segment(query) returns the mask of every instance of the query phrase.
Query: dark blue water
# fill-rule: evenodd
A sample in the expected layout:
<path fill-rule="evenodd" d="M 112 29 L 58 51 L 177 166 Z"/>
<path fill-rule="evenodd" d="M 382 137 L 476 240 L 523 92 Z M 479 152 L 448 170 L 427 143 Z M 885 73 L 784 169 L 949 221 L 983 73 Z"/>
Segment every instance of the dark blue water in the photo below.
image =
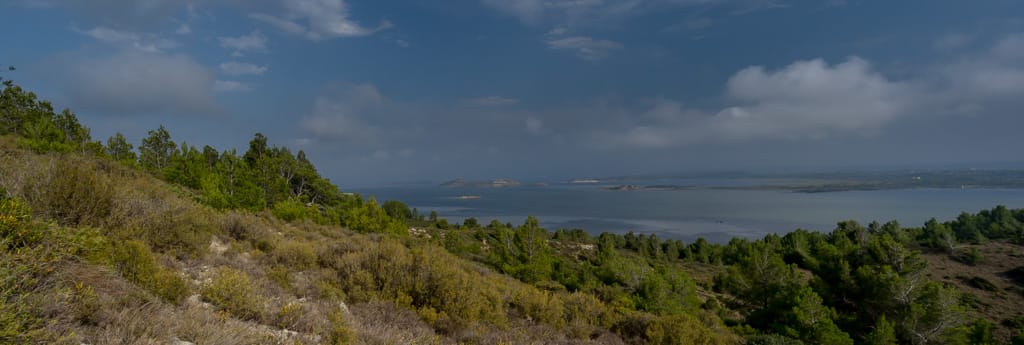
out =
<path fill-rule="evenodd" d="M 1000 205 L 1016 208 L 1024 208 L 1024 189 L 917 189 L 815 193 L 797 193 L 785 191 L 726 190 L 702 188 L 667 191 L 614 191 L 603 189 L 601 185 L 565 185 L 541 187 L 493 188 L 449 188 L 433 186 L 399 186 L 356 190 L 359 194 L 376 196 L 378 201 L 393 199 L 403 201 L 423 214 L 434 211 L 451 222 L 459 222 L 472 216 L 485 225 L 492 219 L 519 224 L 529 215 L 536 216 L 549 231 L 558 228 L 582 228 L 591 233 L 633 231 L 657 234 L 661 237 L 691 240 L 701 236 L 720 243 L 736 236 L 755 238 L 770 233 L 783 233 L 799 228 L 821 231 L 830 231 L 838 221 L 855 220 L 866 224 L 875 220 L 882 222 L 896 220 L 905 226 L 919 226 L 932 217 L 942 220 L 954 219 L 960 212 L 974 212 Z M 687 185 L 742 185 L 750 182 L 740 180 L 720 181 L 690 181 Z M 479 199 L 459 199 L 458 196 L 479 196 Z"/>

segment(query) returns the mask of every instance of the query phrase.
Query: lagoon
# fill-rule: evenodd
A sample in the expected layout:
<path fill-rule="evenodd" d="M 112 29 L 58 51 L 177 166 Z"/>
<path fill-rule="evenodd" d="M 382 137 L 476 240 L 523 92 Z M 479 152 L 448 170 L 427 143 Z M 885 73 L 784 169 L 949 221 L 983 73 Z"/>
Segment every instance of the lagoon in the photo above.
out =
<path fill-rule="evenodd" d="M 1024 208 L 1024 189 L 943 188 L 803 193 L 781 190 L 750 190 L 709 188 L 713 186 L 750 184 L 750 181 L 691 180 L 683 182 L 697 188 L 678 190 L 645 190 L 613 191 L 603 184 L 567 184 L 506 188 L 449 188 L 432 185 L 404 185 L 352 190 L 365 196 L 374 195 L 378 201 L 400 200 L 424 214 L 434 211 L 450 222 L 458 222 L 473 216 L 483 225 L 493 219 L 520 225 L 528 215 L 533 215 L 549 230 L 560 228 L 581 228 L 592 234 L 634 231 L 687 241 L 702 237 L 714 242 L 725 242 L 734 237 L 758 238 L 770 233 L 784 233 L 800 228 L 817 231 L 831 231 L 839 221 L 853 220 L 866 224 L 876 220 L 880 222 L 895 220 L 906 226 L 919 226 L 929 219 L 952 220 L 962 212 L 974 212 L 1000 205 L 1016 208 Z"/>

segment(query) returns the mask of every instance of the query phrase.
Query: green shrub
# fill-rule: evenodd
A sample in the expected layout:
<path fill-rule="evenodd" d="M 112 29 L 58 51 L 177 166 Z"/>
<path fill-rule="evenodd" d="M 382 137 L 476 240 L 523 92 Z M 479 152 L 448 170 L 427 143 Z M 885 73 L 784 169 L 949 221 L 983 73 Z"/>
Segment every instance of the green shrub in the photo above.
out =
<path fill-rule="evenodd" d="M 302 242 L 292 241 L 285 241 L 274 248 L 271 255 L 276 263 L 290 268 L 296 270 L 303 270 L 313 268 L 317 263 L 317 253 L 315 248 L 311 244 Z"/>
<path fill-rule="evenodd" d="M 273 216 L 285 221 L 291 221 L 299 219 L 311 218 L 310 209 L 305 206 L 302 202 L 294 199 L 290 199 L 273 204 L 273 210 L 271 210 Z"/>
<path fill-rule="evenodd" d="M 335 310 L 328 314 L 329 326 L 326 336 L 326 343 L 333 345 L 345 345 L 353 343 L 355 340 L 355 336 L 354 332 L 350 327 L 345 314 L 342 310 Z"/>
<path fill-rule="evenodd" d="M 146 244 L 135 240 L 115 241 L 110 250 L 110 260 L 115 269 L 125 278 L 166 301 L 173 303 L 177 303 L 190 293 L 184 280 L 173 271 L 161 266 L 152 252 Z"/>
<path fill-rule="evenodd" d="M 216 229 L 211 211 L 200 207 L 190 201 L 157 186 L 144 179 L 129 182 L 117 198 L 114 208 L 111 225 L 123 229 L 125 237 L 141 239 L 150 244 L 154 250 L 179 256 L 196 254 L 208 248 L 211 238 Z"/>
<path fill-rule="evenodd" d="M 23 202 L 13 199 L 0 199 L 0 242 L 0 247 L 13 248 L 19 248 L 36 244 L 40 242 L 43 237 L 43 233 L 38 226 L 31 224 L 31 210 Z"/>
<path fill-rule="evenodd" d="M 259 320 L 263 315 L 263 298 L 258 292 L 250 276 L 244 272 L 225 267 L 221 268 L 210 284 L 205 287 L 202 291 L 203 298 L 224 311 L 239 318 L 249 320 Z"/>
<path fill-rule="evenodd" d="M 557 327 L 563 326 L 565 322 L 564 316 L 565 310 L 563 303 L 557 296 L 550 292 L 539 290 L 531 286 L 524 286 L 515 292 L 512 302 L 518 312 L 530 319 Z"/>
<path fill-rule="evenodd" d="M 114 192 L 110 177 L 100 173 L 100 167 L 93 163 L 78 159 L 60 159 L 48 167 L 42 167 L 37 171 L 36 184 L 30 195 L 26 196 L 35 209 L 48 217 L 64 225 L 89 225 L 102 226 L 111 213 L 114 201 Z"/>
<path fill-rule="evenodd" d="M 41 336 L 45 321 L 37 313 L 37 304 L 27 292 L 33 290 L 39 272 L 37 272 L 38 267 L 21 262 L 6 254 L 0 254 L 0 344 L 15 344 L 32 343 L 34 339 Z"/>

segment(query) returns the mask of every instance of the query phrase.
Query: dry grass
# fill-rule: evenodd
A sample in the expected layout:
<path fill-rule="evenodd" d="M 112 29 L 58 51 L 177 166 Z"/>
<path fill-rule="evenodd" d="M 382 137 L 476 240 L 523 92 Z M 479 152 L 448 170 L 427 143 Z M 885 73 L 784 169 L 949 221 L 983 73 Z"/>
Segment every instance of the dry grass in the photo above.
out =
<path fill-rule="evenodd" d="M 980 245 L 962 245 L 957 248 L 957 253 L 968 251 L 973 248 L 979 250 L 984 257 L 984 261 L 976 266 L 967 265 L 944 253 L 926 251 L 924 256 L 928 263 L 928 275 L 933 279 L 954 285 L 966 294 L 972 297 L 980 315 L 996 325 L 994 334 L 1000 343 L 1009 343 L 1009 338 L 1017 331 L 1001 324 L 1004 320 L 1016 317 L 1022 314 L 1021 306 L 1024 306 L 1024 287 L 1015 282 L 1004 273 L 1015 268 L 1024 266 L 1024 247 L 1004 242 L 991 242 Z M 976 283 L 982 280 L 991 283 L 996 289 L 983 289 Z M 971 284 L 972 278 L 980 278 L 980 280 L 975 279 Z"/>

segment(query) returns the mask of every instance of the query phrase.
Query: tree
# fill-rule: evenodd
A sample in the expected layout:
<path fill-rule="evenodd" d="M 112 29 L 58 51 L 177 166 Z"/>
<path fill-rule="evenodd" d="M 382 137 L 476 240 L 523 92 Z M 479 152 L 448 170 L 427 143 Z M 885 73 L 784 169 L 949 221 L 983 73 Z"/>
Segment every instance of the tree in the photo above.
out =
<path fill-rule="evenodd" d="M 893 323 L 888 321 L 885 315 L 882 315 L 877 321 L 873 330 L 864 338 L 864 343 L 868 345 L 885 345 L 896 344 L 897 340 Z"/>
<path fill-rule="evenodd" d="M 728 273 L 718 279 L 717 285 L 724 290 L 731 293 L 746 304 L 748 308 L 759 309 L 768 309 L 784 298 L 787 293 L 797 290 L 803 283 L 794 265 L 787 265 L 775 250 L 762 242 L 758 242 L 750 247 L 750 252 L 743 257 L 738 264 L 729 267 Z"/>
<path fill-rule="evenodd" d="M 952 331 L 965 324 L 967 320 L 966 312 L 960 301 L 960 293 L 954 288 L 933 282 L 926 285 L 910 307 L 909 314 L 904 324 L 906 330 L 914 344 L 921 344 L 944 343 L 944 339 L 952 335 Z"/>
<path fill-rule="evenodd" d="M 130 164 L 134 164 L 137 158 L 136 154 L 133 150 L 133 145 L 129 144 L 120 131 L 113 136 L 109 137 L 107 141 L 106 152 L 113 160 L 124 163 Z"/>
<path fill-rule="evenodd" d="M 926 222 L 923 231 L 923 235 L 928 246 L 934 248 L 943 250 L 949 254 L 952 254 L 957 244 L 957 238 L 953 231 L 948 227 L 933 218 Z"/>
<path fill-rule="evenodd" d="M 391 217 L 395 219 L 402 220 L 408 220 L 412 218 L 412 213 L 408 206 L 400 201 L 394 200 L 386 200 L 382 206 L 385 212 Z"/>
<path fill-rule="evenodd" d="M 804 287 L 797 292 L 792 301 L 793 306 L 790 312 L 790 317 L 786 319 L 785 327 L 789 328 L 797 338 L 803 340 L 807 343 L 820 344 L 845 344 L 852 345 L 853 341 L 848 334 L 839 329 L 833 322 L 836 315 L 832 309 L 822 304 L 822 300 L 810 287 Z"/>
<path fill-rule="evenodd" d="M 171 139 L 170 135 L 163 125 L 160 125 L 158 129 L 149 131 L 147 137 L 143 139 L 142 143 L 139 148 L 140 152 L 140 162 L 143 168 L 155 173 L 161 173 L 168 164 L 177 146 Z"/>

